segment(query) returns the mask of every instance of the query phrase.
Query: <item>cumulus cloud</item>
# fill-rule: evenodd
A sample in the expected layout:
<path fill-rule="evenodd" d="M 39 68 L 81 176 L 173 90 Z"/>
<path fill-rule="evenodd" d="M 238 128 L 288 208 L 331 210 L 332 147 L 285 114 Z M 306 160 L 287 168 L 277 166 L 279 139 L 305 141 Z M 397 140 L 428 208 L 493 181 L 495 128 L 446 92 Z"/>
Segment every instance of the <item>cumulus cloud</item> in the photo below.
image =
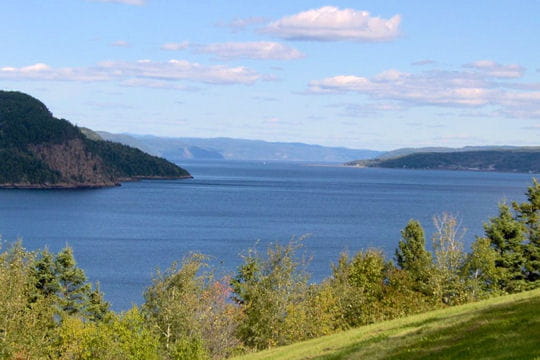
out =
<path fill-rule="evenodd" d="M 140 6 L 145 4 L 146 0 L 88 0 L 91 1 L 95 2 L 114 3 L 118 3 L 123 4 Z"/>
<path fill-rule="evenodd" d="M 294 15 L 286 16 L 276 21 L 272 22 L 260 31 L 285 39 L 293 40 L 336 41 L 353 41 L 366 42 L 387 41 L 393 39 L 399 35 L 399 28 L 401 21 L 401 15 L 396 15 L 388 19 L 371 16 L 370 12 L 351 9 L 342 9 L 332 6 L 327 6 L 316 9 L 308 10 Z"/>
<path fill-rule="evenodd" d="M 495 108 L 494 115 L 509 117 L 528 117 L 535 118 L 540 115 L 540 91 L 517 89 L 514 83 L 506 87 L 504 82 L 495 82 L 500 78 L 515 77 L 516 74 L 524 72 L 522 67 L 515 65 L 502 65 L 491 62 L 475 62 L 474 65 L 467 64 L 468 71 L 446 71 L 438 70 L 415 73 L 402 72 L 393 69 L 382 72 L 372 77 L 366 77 L 355 75 L 340 75 L 310 82 L 308 86 L 310 93 L 357 93 L 381 102 L 397 101 L 408 106 L 421 106 L 430 105 L 434 106 L 476 108 L 489 107 Z"/>
<path fill-rule="evenodd" d="M 175 42 L 167 43 L 163 44 L 161 47 L 162 50 L 171 51 L 177 51 L 187 49 L 190 45 L 191 44 L 187 41 L 182 41 L 184 42 L 176 43 Z"/>
<path fill-rule="evenodd" d="M 492 77 L 499 78 L 517 78 L 522 77 L 525 70 L 522 66 L 514 64 L 506 65 L 502 65 L 490 60 L 482 60 L 463 65 L 465 68 L 469 68 L 477 70 L 482 72 Z"/>
<path fill-rule="evenodd" d="M 219 59 L 238 59 L 242 58 L 247 59 L 258 59 L 289 60 L 303 58 L 305 55 L 296 49 L 276 42 L 262 42 L 237 42 L 217 43 L 205 45 L 200 45 L 196 46 L 196 51 L 202 53 L 208 53 L 216 55 Z"/>
<path fill-rule="evenodd" d="M 156 62 L 149 60 L 140 60 L 135 62 L 123 62 L 113 61 L 103 62 L 91 67 L 76 67 L 54 68 L 46 64 L 40 63 L 20 68 L 10 67 L 0 68 L 0 79 L 23 80 L 81 81 L 85 82 L 96 81 L 119 81 L 132 84 L 138 82 L 143 85 L 145 80 L 155 80 L 163 82 L 170 82 L 172 88 L 179 85 L 175 83 L 183 80 L 212 84 L 251 84 L 262 78 L 260 74 L 246 67 L 230 67 L 222 65 L 215 65 L 209 66 L 182 60 L 171 60 L 164 62 Z"/>

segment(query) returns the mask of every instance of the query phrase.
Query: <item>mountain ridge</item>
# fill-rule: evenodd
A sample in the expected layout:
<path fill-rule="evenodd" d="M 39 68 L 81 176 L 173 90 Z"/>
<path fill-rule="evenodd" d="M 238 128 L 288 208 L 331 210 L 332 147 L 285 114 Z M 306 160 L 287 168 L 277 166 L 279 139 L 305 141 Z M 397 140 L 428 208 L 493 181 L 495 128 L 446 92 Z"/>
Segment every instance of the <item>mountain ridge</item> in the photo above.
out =
<path fill-rule="evenodd" d="M 352 149 L 344 147 L 330 147 L 319 145 L 296 142 L 271 142 L 262 140 L 240 139 L 224 137 L 205 138 L 183 137 L 163 137 L 151 135 L 115 134 L 102 131 L 95 132 L 104 139 L 120 142 L 143 149 L 152 154 L 162 156 L 172 161 L 179 161 L 189 159 L 200 160 L 213 159 L 235 160 L 288 161 L 333 162 L 340 163 L 359 158 L 370 158 L 380 155 L 382 151 L 363 149 Z M 189 153 L 193 154 L 193 149 L 205 151 L 207 156 L 201 157 L 183 157 L 182 154 Z"/>

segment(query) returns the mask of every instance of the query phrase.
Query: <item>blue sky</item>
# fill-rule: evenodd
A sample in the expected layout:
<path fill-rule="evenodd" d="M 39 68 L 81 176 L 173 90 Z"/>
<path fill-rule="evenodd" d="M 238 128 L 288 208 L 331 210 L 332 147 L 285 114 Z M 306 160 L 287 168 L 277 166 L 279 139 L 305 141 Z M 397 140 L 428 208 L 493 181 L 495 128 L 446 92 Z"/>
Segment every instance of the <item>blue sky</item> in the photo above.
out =
<path fill-rule="evenodd" d="M 540 145 L 540 1 L 280 1 L 84 0 L 5 0 L 0 3 L 0 89 L 26 92 L 42 100 L 56 116 L 96 130 L 181 137 L 228 137 L 295 142 L 385 150 L 402 147 L 486 145 Z"/>

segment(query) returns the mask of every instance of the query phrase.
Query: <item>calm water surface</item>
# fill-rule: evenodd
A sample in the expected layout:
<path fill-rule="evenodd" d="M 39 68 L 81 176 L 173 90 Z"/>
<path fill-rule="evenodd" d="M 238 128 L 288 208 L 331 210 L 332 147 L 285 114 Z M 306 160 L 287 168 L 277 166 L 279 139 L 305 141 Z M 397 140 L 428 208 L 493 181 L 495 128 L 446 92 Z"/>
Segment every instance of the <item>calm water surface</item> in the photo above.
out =
<path fill-rule="evenodd" d="M 206 162 L 182 164 L 196 177 L 192 180 L 172 181 L 145 181 L 125 184 L 121 187 L 95 190 L 0 190 L 0 232 L 4 240 L 12 241 L 20 237 L 28 249 L 48 247 L 56 252 L 67 244 L 73 247 L 79 264 L 92 281 L 98 281 L 114 309 L 122 310 L 142 301 L 142 293 L 149 284 L 156 268 L 164 269 L 190 252 L 197 251 L 211 255 L 223 271 L 232 271 L 240 262 L 239 254 L 259 241 L 260 248 L 271 242 L 286 242 L 293 236 L 310 235 L 305 242 L 305 252 L 314 258 L 309 268 L 317 281 L 329 275 L 331 265 L 342 250 L 355 251 L 372 247 L 382 248 L 390 258 L 400 238 L 399 232 L 411 217 L 423 222 L 429 237 L 432 232 L 431 217 L 446 211 L 458 216 L 467 230 L 465 240 L 467 244 L 482 233 L 482 223 L 497 213 L 497 203 L 505 199 L 522 201 L 533 175 L 477 172 L 370 169 L 307 166 L 293 163 Z"/>

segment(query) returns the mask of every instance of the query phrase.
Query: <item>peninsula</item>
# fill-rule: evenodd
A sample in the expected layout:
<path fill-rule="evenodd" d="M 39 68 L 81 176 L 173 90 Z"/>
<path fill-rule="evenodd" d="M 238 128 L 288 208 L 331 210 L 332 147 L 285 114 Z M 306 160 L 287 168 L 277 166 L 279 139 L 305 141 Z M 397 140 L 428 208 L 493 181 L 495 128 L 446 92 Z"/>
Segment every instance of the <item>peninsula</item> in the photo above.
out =
<path fill-rule="evenodd" d="M 531 173 L 540 173 L 540 148 L 536 147 L 515 147 L 511 148 L 495 148 L 482 150 L 456 149 L 437 149 L 434 151 L 423 151 L 423 149 L 407 149 L 390 152 L 374 159 L 366 160 L 357 160 L 345 164 L 349 166 L 416 169 L 448 170 L 489 171 Z"/>
<path fill-rule="evenodd" d="M 0 188 L 92 188 L 116 186 L 125 181 L 133 181 L 143 179 L 175 179 L 192 178 L 188 171 L 164 159 L 150 155 L 138 149 L 117 143 L 88 137 L 78 127 L 63 119 L 55 118 L 42 102 L 24 93 L 9 91 L 0 91 Z"/>

